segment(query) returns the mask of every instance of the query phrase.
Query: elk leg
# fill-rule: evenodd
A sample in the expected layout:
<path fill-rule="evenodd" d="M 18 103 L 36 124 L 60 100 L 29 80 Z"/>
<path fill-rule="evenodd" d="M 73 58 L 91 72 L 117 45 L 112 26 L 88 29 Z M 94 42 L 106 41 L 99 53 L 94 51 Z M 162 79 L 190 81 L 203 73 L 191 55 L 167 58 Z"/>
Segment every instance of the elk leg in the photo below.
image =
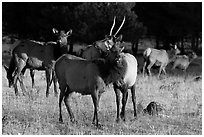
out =
<path fill-rule="evenodd" d="M 21 72 L 22 75 L 24 75 L 26 70 L 26 67 L 24 67 Z M 21 75 L 19 75 L 17 79 L 19 80 L 19 82 L 20 84 L 22 80 L 19 78 Z M 22 90 L 22 85 L 21 88 Z M 24 93 L 23 92 L 23 94 L 24 94 Z"/>
<path fill-rule="evenodd" d="M 116 121 L 117 122 L 121 121 L 120 120 L 119 114 L 120 112 L 120 91 L 114 83 L 113 85 L 116 96 L 116 101 L 117 109 L 117 113 L 116 118 L 117 116 Z"/>
<path fill-rule="evenodd" d="M 65 94 L 66 86 L 60 86 L 60 90 L 61 90 L 59 98 L 59 121 L 62 122 L 63 122 L 62 115 L 61 104 Z"/>
<path fill-rule="evenodd" d="M 123 121 L 125 121 L 125 109 L 128 96 L 128 91 L 127 93 L 128 89 L 124 89 L 122 100 L 122 108 L 120 116 Z"/>
<path fill-rule="evenodd" d="M 166 71 L 164 66 L 162 69 L 165 75 L 166 75 Z"/>
<path fill-rule="evenodd" d="M 18 95 L 17 83 L 17 79 L 19 79 L 20 84 L 23 94 L 27 91 L 26 90 L 23 82 L 22 74 L 22 70 L 25 68 L 26 64 L 24 60 L 20 59 L 19 59 L 17 63 L 18 63 L 17 66 L 17 68 L 15 72 L 14 81 L 15 85 L 14 83 L 15 94 Z"/>
<path fill-rule="evenodd" d="M 64 102 L 68 112 L 70 116 L 70 119 L 72 123 L 75 122 L 74 114 L 73 113 L 70 106 L 70 99 L 71 91 L 70 93 L 68 86 L 67 89 L 65 92 L 66 92 L 65 95 Z"/>
<path fill-rule="evenodd" d="M 158 75 L 158 79 L 160 77 L 162 70 L 162 66 L 160 66 Z"/>
<path fill-rule="evenodd" d="M 22 74 L 19 74 L 18 78 L 19 78 L 20 85 L 22 90 L 23 95 L 25 95 L 26 90 L 24 84 L 23 79 L 24 79 Z"/>
<path fill-rule="evenodd" d="M 32 81 L 32 89 L 35 85 L 34 80 L 35 71 L 32 69 L 30 69 L 30 74 Z"/>
<path fill-rule="evenodd" d="M 144 77 L 146 70 L 146 66 L 147 62 L 145 60 L 143 67 L 143 77 Z"/>
<path fill-rule="evenodd" d="M 176 63 L 174 63 L 171 69 L 171 74 L 174 74 L 174 71 L 177 66 Z"/>
<path fill-rule="evenodd" d="M 136 107 L 136 97 L 135 93 L 136 87 L 136 82 L 131 88 L 132 99 L 134 112 L 134 117 L 137 118 Z"/>
<path fill-rule="evenodd" d="M 176 68 L 177 64 L 175 63 L 174 63 L 171 69 L 172 70 L 174 70 Z"/>
<path fill-rule="evenodd" d="M 98 113 L 99 101 L 99 97 L 97 92 L 95 91 L 92 95 L 91 94 L 92 98 L 94 105 L 94 115 L 93 122 L 91 123 L 96 124 L 97 128 L 99 126 L 98 121 Z"/>
<path fill-rule="evenodd" d="M 46 72 L 46 79 L 47 83 L 46 96 L 47 98 L 49 95 L 50 80 L 51 70 L 49 69 L 47 69 Z"/>
<path fill-rule="evenodd" d="M 18 90 L 17 85 L 18 75 L 15 71 L 14 78 L 14 83 L 13 84 L 15 92 L 15 95 L 18 96 Z"/>
<path fill-rule="evenodd" d="M 187 77 L 187 73 L 186 69 L 183 70 L 184 74 L 183 72 L 184 76 L 184 81 L 186 81 Z"/>
<path fill-rule="evenodd" d="M 155 64 L 151 62 L 150 62 L 147 68 L 149 75 L 152 76 L 150 69 L 151 69 L 151 67 Z"/>
<path fill-rule="evenodd" d="M 54 87 L 55 96 L 59 95 L 58 94 L 57 89 L 57 80 L 54 70 L 52 72 L 52 76 Z"/>

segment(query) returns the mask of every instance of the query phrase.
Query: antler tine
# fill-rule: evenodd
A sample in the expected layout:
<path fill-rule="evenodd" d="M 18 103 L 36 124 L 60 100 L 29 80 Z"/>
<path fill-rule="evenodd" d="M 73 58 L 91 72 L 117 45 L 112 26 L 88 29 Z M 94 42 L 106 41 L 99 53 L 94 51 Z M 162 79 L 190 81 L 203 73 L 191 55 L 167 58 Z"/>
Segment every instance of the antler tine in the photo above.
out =
<path fill-rule="evenodd" d="M 115 25 L 115 22 L 116 16 L 114 16 L 114 21 L 110 31 L 110 35 L 112 35 L 112 31 Z"/>
<path fill-rule="evenodd" d="M 114 35 L 115 36 L 116 36 L 118 32 L 119 32 L 125 21 L 125 15 L 123 21 L 121 25 L 117 31 Z"/>

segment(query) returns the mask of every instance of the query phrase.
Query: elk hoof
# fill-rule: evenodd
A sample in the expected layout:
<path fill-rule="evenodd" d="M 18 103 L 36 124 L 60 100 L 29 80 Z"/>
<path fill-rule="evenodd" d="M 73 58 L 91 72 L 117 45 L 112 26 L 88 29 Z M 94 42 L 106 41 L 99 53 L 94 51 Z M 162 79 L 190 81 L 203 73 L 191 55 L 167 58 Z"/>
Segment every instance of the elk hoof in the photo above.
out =
<path fill-rule="evenodd" d="M 120 118 L 117 118 L 116 121 L 118 124 L 120 122 Z"/>
<path fill-rule="evenodd" d="M 71 118 L 70 121 L 75 124 L 77 124 L 77 121 L 73 118 Z"/>
<path fill-rule="evenodd" d="M 50 94 L 46 92 L 46 97 L 50 96 L 48 95 Z"/>
<path fill-rule="evenodd" d="M 134 118 L 130 120 L 132 122 L 137 120 L 137 117 L 134 117 Z"/>
<path fill-rule="evenodd" d="M 103 129 L 103 125 L 98 123 L 96 124 L 94 124 L 97 129 Z"/>
<path fill-rule="evenodd" d="M 121 114 L 120 116 L 123 121 L 125 122 L 125 116 Z"/>
<path fill-rule="evenodd" d="M 120 119 L 124 120 L 122 121 L 125 122 L 126 120 L 124 117 Z"/>
<path fill-rule="evenodd" d="M 25 96 L 25 93 L 27 92 L 22 92 L 22 95 Z"/>
<path fill-rule="evenodd" d="M 61 118 L 59 118 L 59 122 L 62 123 L 63 123 L 63 119 Z"/>

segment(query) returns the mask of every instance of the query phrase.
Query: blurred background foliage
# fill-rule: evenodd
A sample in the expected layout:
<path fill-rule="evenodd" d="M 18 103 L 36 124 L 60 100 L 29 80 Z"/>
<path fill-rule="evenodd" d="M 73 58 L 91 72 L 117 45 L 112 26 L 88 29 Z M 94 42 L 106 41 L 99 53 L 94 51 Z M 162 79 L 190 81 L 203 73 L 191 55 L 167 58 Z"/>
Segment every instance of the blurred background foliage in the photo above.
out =
<path fill-rule="evenodd" d="M 126 16 L 126 21 L 119 34 L 123 34 L 123 40 L 131 42 L 133 46 L 132 50 L 137 50 L 139 39 L 146 37 L 151 37 L 155 38 L 157 42 L 156 46 L 158 47 L 160 42 L 162 42 L 164 47 L 168 48 L 169 43 L 181 42 L 181 46 L 183 47 L 186 39 L 190 40 L 192 48 L 196 50 L 198 47 L 199 39 L 201 42 L 202 32 L 202 2 L 156 2 L 152 3 L 146 2 L 103 2 L 58 2 L 2 2 L 2 29 L 3 35 L 13 34 L 19 38 L 27 38 L 42 41 L 48 41 L 53 40 L 52 29 L 53 27 L 58 29 L 67 31 L 72 28 L 74 34 L 70 37 L 72 42 L 82 42 L 90 44 L 97 40 L 103 39 L 105 35 L 109 34 L 113 21 L 114 16 L 117 16 L 115 28 L 113 31 L 113 35 L 116 32 L 122 21 L 124 16 Z"/>

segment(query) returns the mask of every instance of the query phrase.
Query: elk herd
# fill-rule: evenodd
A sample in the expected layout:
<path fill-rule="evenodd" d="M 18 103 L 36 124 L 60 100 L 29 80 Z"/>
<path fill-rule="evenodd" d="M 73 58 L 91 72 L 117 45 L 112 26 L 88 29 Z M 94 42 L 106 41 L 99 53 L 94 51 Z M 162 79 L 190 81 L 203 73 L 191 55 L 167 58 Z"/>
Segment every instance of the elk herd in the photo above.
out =
<path fill-rule="evenodd" d="M 115 17 L 109 34 L 105 39 L 97 41 L 87 47 L 82 53 L 80 57 L 73 55 L 67 53 L 67 39 L 72 33 L 72 29 L 67 32 L 63 31 L 59 31 L 53 27 L 53 34 L 57 37 L 55 42 L 38 42 L 30 40 L 22 40 L 13 50 L 9 66 L 3 66 L 7 72 L 7 78 L 9 83 L 9 87 L 14 86 L 15 94 L 18 95 L 18 91 L 17 82 L 19 81 L 23 94 L 26 92 L 23 76 L 26 70 L 29 69 L 32 80 L 32 88 L 34 85 L 34 71 L 36 70 L 45 71 L 46 77 L 46 96 L 48 97 L 49 93 L 49 89 L 52 83 L 54 84 L 54 91 L 57 96 L 57 82 L 58 82 L 60 91 L 59 100 L 59 121 L 63 122 L 61 106 L 62 101 L 64 100 L 65 105 L 70 116 L 70 120 L 74 123 L 75 119 L 70 106 L 70 96 L 72 92 L 77 92 L 83 95 L 91 95 L 94 106 L 94 112 L 93 123 L 97 126 L 99 125 L 98 118 L 99 102 L 101 95 L 105 90 L 107 85 L 113 84 L 113 88 L 115 92 L 117 109 L 116 119 L 117 123 L 121 119 L 125 122 L 125 109 L 128 96 L 128 89 L 130 89 L 132 96 L 134 115 L 135 119 L 137 117 L 136 108 L 136 98 L 135 94 L 136 90 L 136 83 L 138 68 L 137 59 L 132 54 L 123 52 L 124 46 L 123 47 L 122 35 L 116 36 L 122 27 L 125 21 L 125 16 L 117 32 L 112 35 L 115 24 L 116 17 Z M 179 67 L 185 71 L 194 58 L 198 56 L 193 52 L 188 55 L 176 55 L 181 53 L 176 45 L 170 45 L 171 49 L 169 51 L 150 48 L 146 49 L 143 54 L 144 59 L 143 76 L 147 73 L 151 76 L 151 66 L 159 66 L 159 72 L 158 76 L 159 78 L 163 70 L 166 75 L 166 66 L 173 61 L 173 65 L 172 69 Z M 120 95 L 122 92 L 122 107 L 120 113 Z"/>

